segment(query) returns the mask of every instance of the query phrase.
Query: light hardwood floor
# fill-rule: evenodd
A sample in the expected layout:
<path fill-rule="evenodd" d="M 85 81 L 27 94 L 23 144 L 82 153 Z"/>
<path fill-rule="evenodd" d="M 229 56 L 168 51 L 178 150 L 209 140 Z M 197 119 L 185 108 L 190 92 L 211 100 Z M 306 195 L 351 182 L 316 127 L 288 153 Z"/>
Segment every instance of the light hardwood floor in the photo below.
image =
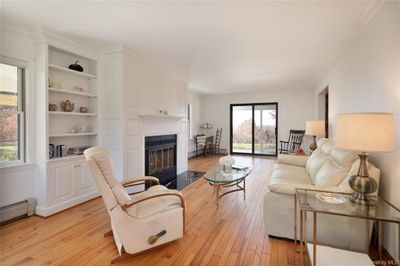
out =
<path fill-rule="evenodd" d="M 122 261 L 118 265 L 266 265 L 300 265 L 300 256 L 294 252 L 294 245 L 292 241 L 270 238 L 264 234 L 264 230 L 262 218 L 262 207 L 265 188 L 270 176 L 272 166 L 275 160 L 261 157 L 252 157 L 236 156 L 237 163 L 253 165 L 253 171 L 246 181 L 247 191 L 245 201 L 242 192 L 231 193 L 220 200 L 220 209 L 216 209 L 214 190 L 204 179 L 200 179 L 182 190 L 188 206 L 187 211 L 186 234 L 183 239 L 176 241 L 165 247 Z M 0 265 L 44 265 L 48 264 L 63 265 L 106 265 L 118 253 L 112 237 L 103 237 L 104 233 L 110 229 L 109 218 L 101 198 L 98 198 L 45 219 L 35 216 L 0 227 Z M 217 163 L 219 157 L 210 156 L 189 160 L 189 170 L 206 171 Z"/>

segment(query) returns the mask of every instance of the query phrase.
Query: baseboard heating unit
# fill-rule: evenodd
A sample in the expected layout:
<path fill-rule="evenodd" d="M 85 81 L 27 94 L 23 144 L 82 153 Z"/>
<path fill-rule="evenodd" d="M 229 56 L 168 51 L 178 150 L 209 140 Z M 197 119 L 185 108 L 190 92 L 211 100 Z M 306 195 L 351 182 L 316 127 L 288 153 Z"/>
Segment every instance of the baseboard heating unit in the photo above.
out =
<path fill-rule="evenodd" d="M 33 215 L 34 213 L 35 208 L 36 204 L 36 200 L 33 198 L 29 198 L 25 200 L 17 203 L 16 203 L 2 207 L 0 207 L 0 225 L 25 217 Z"/>

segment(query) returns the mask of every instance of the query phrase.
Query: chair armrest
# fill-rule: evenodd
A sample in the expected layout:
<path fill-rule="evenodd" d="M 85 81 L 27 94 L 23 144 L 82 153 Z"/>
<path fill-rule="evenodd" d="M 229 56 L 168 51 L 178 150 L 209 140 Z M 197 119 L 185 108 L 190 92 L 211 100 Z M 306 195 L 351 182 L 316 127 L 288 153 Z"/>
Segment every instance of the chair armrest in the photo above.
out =
<path fill-rule="evenodd" d="M 281 145 L 283 143 L 288 144 L 289 142 L 288 141 L 284 141 L 280 140 Z"/>
<path fill-rule="evenodd" d="M 142 177 L 137 177 L 125 179 L 126 180 L 121 181 L 121 185 L 124 187 L 134 186 L 143 184 L 147 181 L 149 181 L 154 184 L 159 185 L 159 179 L 155 177 L 151 176 L 140 176 Z"/>
<path fill-rule="evenodd" d="M 302 155 L 301 155 L 281 154 L 279 156 L 278 154 L 277 163 L 280 164 L 285 164 L 303 167 L 305 167 L 308 160 L 310 156 Z"/>
<path fill-rule="evenodd" d="M 164 192 L 166 193 L 162 193 L 158 194 L 143 198 L 139 200 L 133 200 L 133 199 L 127 202 L 123 205 L 121 206 L 123 210 L 125 210 L 132 206 L 133 206 L 141 202 L 149 200 L 154 198 L 170 196 L 175 196 L 179 198 L 181 203 L 181 205 L 184 210 L 186 209 L 186 205 L 184 200 L 181 194 L 176 192 Z"/>

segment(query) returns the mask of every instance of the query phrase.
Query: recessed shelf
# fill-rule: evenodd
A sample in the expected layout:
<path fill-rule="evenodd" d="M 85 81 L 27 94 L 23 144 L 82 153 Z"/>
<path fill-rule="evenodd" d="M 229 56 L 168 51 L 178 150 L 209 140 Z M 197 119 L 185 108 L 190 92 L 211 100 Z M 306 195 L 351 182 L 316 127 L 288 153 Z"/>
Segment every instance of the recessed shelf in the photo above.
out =
<path fill-rule="evenodd" d="M 64 157 L 56 157 L 48 159 L 48 162 L 58 161 L 62 161 L 74 159 L 79 159 L 84 158 L 84 155 L 68 155 Z"/>
<path fill-rule="evenodd" d="M 49 111 L 49 114 L 54 115 L 66 115 L 83 116 L 97 116 L 97 113 L 86 113 L 74 112 L 70 112 L 54 111 Z"/>
<path fill-rule="evenodd" d="M 89 93 L 83 92 L 79 92 L 70 90 L 60 89 L 52 88 L 47 89 L 51 92 L 67 94 L 82 96 L 90 97 L 93 98 L 97 97 L 97 95 Z"/>
<path fill-rule="evenodd" d="M 96 133 L 64 133 L 60 134 L 53 134 L 49 135 L 50 138 L 65 137 L 70 137 L 87 136 L 94 136 L 98 134 Z"/>
<path fill-rule="evenodd" d="M 90 74 L 83 72 L 82 72 L 71 70 L 67 68 L 51 64 L 49 64 L 49 68 L 52 69 L 60 71 L 74 75 L 83 77 L 91 79 L 92 78 L 96 78 L 96 75 Z"/>

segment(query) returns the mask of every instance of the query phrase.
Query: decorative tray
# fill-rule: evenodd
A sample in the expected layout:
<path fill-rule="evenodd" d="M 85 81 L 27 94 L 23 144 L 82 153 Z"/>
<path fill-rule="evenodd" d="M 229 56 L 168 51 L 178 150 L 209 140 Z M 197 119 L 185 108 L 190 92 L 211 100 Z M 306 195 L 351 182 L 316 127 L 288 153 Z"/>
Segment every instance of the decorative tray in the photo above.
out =
<path fill-rule="evenodd" d="M 347 200 L 345 197 L 336 195 L 331 193 L 319 193 L 315 196 L 321 201 L 334 204 L 342 204 L 346 202 Z"/>

